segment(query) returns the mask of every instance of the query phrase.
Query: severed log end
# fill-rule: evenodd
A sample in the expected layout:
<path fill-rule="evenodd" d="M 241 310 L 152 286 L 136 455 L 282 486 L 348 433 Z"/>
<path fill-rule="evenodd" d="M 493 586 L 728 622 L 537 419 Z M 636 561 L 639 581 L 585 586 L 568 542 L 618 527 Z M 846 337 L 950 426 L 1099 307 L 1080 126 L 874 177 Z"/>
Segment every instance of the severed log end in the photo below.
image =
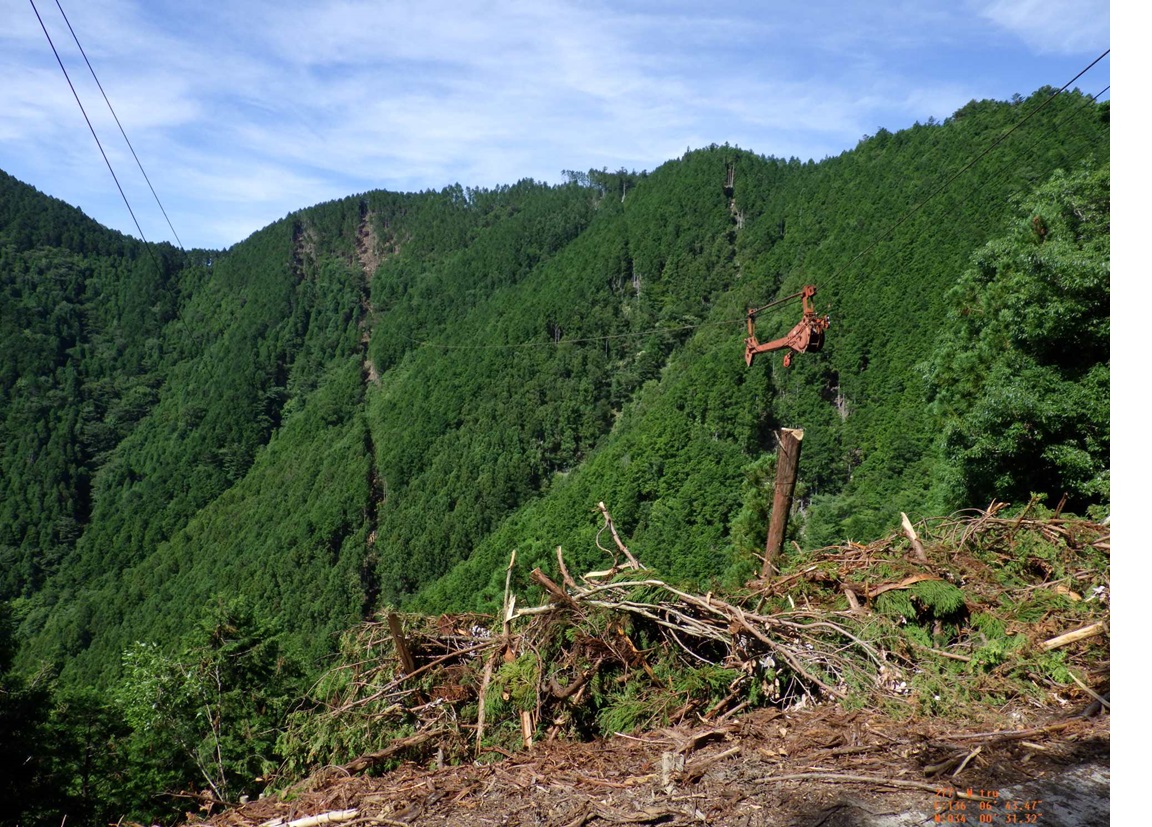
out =
<path fill-rule="evenodd" d="M 1080 640 L 1107 633 L 1107 625 L 1103 620 L 1085 627 L 1052 638 L 1040 644 L 1040 648 L 1047 651 L 1061 647 Z"/>
<path fill-rule="evenodd" d="M 411 674 L 416 670 L 415 661 L 403 632 L 402 624 L 398 615 L 394 612 L 389 612 L 387 619 L 388 627 L 402 667 L 404 674 Z"/>
<path fill-rule="evenodd" d="M 906 513 L 900 512 L 902 528 L 912 546 L 913 553 L 917 561 L 925 564 L 929 562 L 922 544 L 917 535 Z"/>

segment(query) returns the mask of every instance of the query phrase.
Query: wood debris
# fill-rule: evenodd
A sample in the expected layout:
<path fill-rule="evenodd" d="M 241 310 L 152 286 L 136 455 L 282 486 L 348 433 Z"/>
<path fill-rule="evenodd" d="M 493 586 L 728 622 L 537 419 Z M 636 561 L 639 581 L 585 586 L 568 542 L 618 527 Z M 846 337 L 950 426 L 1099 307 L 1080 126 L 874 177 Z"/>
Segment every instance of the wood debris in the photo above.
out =
<path fill-rule="evenodd" d="M 624 544 L 602 503 L 603 531 L 611 536 L 612 567 L 574 577 L 557 547 L 555 575 L 535 566 L 529 579 L 539 589 L 535 601 L 518 601 L 511 588 L 515 554 L 509 562 L 501 613 L 428 617 L 390 612 L 346 636 L 342 661 L 315 687 L 314 706 L 297 713 L 287 734 L 309 764 L 284 768 L 287 777 L 313 774 L 292 786 L 291 795 L 248 804 L 212 820 L 221 827 L 315 827 L 354 812 L 342 824 L 482 824 L 480 814 L 500 800 L 508 824 L 720 823 L 757 796 L 755 806 L 782 807 L 788 783 L 850 785 L 887 794 L 922 795 L 944 777 L 957 784 L 1059 761 L 1075 743 L 1106 744 L 1107 693 L 1107 600 L 1076 600 L 1050 584 L 1076 583 L 1078 593 L 1103 593 L 1107 586 L 1107 527 L 1066 519 L 1001 518 L 995 505 L 979 515 L 918 524 L 870 545 L 851 544 L 810 553 L 789 572 L 736 594 L 697 594 L 654 576 Z M 923 714 L 934 702 L 916 683 L 929 667 L 960 670 L 968 693 L 997 692 L 998 707 L 955 709 L 963 724 Z M 991 642 L 969 619 L 998 612 L 1012 572 L 1024 578 L 1010 607 L 1044 612 L 1036 622 L 1000 620 L 1005 638 Z M 893 616 L 883 601 L 921 611 L 933 588 L 963 593 L 955 617 Z M 1017 725 L 1005 726 L 1004 679 L 992 656 L 1035 680 L 1035 691 L 1011 703 Z M 1073 677 L 1063 687 L 1036 673 L 1043 657 L 1057 657 Z M 1106 557 L 1102 571 L 1083 562 L 1086 550 Z M 882 706 L 907 711 L 897 720 L 874 711 Z M 920 624 L 919 638 L 902 633 L 901 625 Z"/>

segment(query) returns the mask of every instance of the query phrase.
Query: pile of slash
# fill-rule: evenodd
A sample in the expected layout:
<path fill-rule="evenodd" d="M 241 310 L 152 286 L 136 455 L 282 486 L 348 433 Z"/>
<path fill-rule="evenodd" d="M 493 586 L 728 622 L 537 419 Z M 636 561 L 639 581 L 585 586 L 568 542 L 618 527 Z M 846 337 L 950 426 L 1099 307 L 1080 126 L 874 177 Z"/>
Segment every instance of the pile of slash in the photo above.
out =
<path fill-rule="evenodd" d="M 575 578 L 557 549 L 555 574 L 532 570 L 541 601 L 519 609 L 511 589 L 512 555 L 502 614 L 429 617 L 389 613 L 347 635 L 342 660 L 316 687 L 313 707 L 295 714 L 285 740 L 299 763 L 284 768 L 284 778 L 308 776 L 255 801 L 192 820 L 221 827 L 315 827 L 322 824 L 441 825 L 617 824 L 846 825 L 953 823 L 1060 823 L 1036 792 L 1015 811 L 1011 792 L 1088 765 L 1103 773 L 1105 809 L 1109 758 L 1108 525 L 1056 515 L 1002 517 L 995 503 L 986 511 L 923 523 L 869 545 L 848 544 L 794 555 L 784 572 L 757 580 L 737 594 L 695 594 L 658 579 L 620 543 L 606 508 L 601 507 L 615 565 Z"/>

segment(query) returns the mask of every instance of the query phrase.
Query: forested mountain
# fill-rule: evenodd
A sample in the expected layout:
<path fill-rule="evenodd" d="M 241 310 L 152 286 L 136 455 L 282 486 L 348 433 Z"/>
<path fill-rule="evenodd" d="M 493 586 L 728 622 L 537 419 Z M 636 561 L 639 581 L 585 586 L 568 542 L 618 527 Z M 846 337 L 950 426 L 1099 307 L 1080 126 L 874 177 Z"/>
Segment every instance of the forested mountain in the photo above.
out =
<path fill-rule="evenodd" d="M 775 428 L 806 429 L 794 536 L 805 547 L 880 534 L 908 515 L 923 516 L 1039 495 L 1079 511 L 1108 504 L 1109 110 L 1078 93 L 1062 93 L 970 166 L 1054 91 L 1042 90 L 1026 100 L 972 102 L 945 121 L 864 137 L 856 148 L 818 163 L 772 158 L 724 145 L 697 150 L 647 173 L 567 173 L 567 182 L 403 194 L 376 191 L 300 210 L 223 252 L 144 246 L 3 174 L 0 180 L 0 599 L 8 602 L 17 641 L 11 676 L 50 667 L 61 687 L 116 687 L 125 668 L 140 668 L 139 642 L 173 656 L 202 628 L 260 628 L 308 673 L 316 670 L 341 629 L 387 605 L 437 611 L 498 606 L 508 552 L 518 548 L 520 579 L 562 544 L 574 565 L 596 566 L 597 501 L 605 501 L 631 546 L 668 578 L 703 583 L 746 578 L 763 546 Z M 743 363 L 744 310 L 796 292 L 815 283 L 817 308 L 832 317 L 825 348 L 782 367 L 778 355 Z M 796 305 L 760 317 L 760 340 L 780 335 L 800 318 Z"/>

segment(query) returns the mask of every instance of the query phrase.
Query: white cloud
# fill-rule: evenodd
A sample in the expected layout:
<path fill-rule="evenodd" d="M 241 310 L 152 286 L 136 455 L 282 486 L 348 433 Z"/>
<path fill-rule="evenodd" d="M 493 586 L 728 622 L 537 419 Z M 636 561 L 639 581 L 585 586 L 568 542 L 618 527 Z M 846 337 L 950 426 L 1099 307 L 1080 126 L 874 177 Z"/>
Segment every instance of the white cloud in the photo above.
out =
<path fill-rule="evenodd" d="M 981 15 L 1016 35 L 1039 54 L 1073 55 L 1105 51 L 1110 41 L 1110 3 L 1106 0 L 995 0 L 978 5 L 978 10 Z"/>
<path fill-rule="evenodd" d="M 399 190 L 438 189 L 447 185 L 490 186 L 529 177 L 557 181 L 563 168 L 654 168 L 691 147 L 726 142 L 766 154 L 818 159 L 854 146 L 863 134 L 947 115 L 972 97 L 1005 97 L 1069 79 L 1069 63 L 1040 60 L 1041 47 L 1010 48 L 1026 35 L 1048 45 L 1066 42 L 1006 4 L 963 5 L 881 0 L 864 7 L 846 0 L 811 0 L 782 14 L 751 0 L 711 6 L 681 0 L 490 2 L 481 5 L 435 0 L 239 0 L 233 3 L 191 4 L 169 0 L 72 0 L 71 19 L 185 244 L 225 247 L 241 239 L 229 233 L 321 201 L 376 187 Z M 122 229 L 134 231 L 31 12 L 17 0 L 0 0 L 0 11 L 15 24 L 0 34 L 0 167 Z M 112 159 L 125 179 L 134 173 L 100 99 L 60 20 L 49 24 Z"/>

